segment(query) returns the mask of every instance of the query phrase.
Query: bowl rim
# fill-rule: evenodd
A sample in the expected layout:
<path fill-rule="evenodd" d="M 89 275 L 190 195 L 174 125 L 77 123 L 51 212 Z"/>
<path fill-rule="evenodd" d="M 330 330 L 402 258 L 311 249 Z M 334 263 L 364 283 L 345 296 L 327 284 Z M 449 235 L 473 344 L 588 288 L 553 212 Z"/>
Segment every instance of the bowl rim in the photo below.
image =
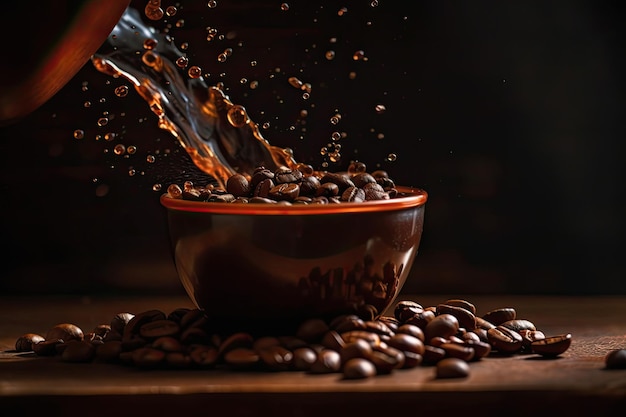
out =
<path fill-rule="evenodd" d="M 161 195 L 160 202 L 166 209 L 181 212 L 187 212 L 238 215 L 319 215 L 374 212 L 385 212 L 416 207 L 424 205 L 428 198 L 428 193 L 423 189 L 405 186 L 395 186 L 401 195 L 387 200 L 378 200 L 355 203 L 343 202 L 339 204 L 297 204 L 291 205 L 260 203 L 253 203 L 237 204 L 221 202 L 204 202 L 171 198 L 165 193 Z"/>

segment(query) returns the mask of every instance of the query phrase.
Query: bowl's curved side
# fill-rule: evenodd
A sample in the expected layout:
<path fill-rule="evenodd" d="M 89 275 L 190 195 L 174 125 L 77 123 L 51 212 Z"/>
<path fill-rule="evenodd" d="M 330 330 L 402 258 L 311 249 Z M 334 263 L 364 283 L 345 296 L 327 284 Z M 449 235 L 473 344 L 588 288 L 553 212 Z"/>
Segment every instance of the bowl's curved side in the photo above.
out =
<path fill-rule="evenodd" d="M 168 221 L 175 264 L 181 281 L 193 302 L 207 313 L 218 327 L 261 330 L 290 328 L 310 317 L 332 318 L 340 314 L 371 311 L 378 315 L 393 303 L 404 284 L 416 256 L 422 235 L 425 205 L 421 203 L 407 208 L 358 212 L 336 211 L 332 214 L 302 214 L 276 215 L 228 214 L 188 211 L 167 207 Z"/>

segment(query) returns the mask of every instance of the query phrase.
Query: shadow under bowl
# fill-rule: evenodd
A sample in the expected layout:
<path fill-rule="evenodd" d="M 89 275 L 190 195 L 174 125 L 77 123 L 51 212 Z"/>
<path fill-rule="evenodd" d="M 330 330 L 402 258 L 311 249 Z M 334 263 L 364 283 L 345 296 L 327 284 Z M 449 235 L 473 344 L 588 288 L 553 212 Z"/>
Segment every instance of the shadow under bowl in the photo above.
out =
<path fill-rule="evenodd" d="M 256 332 L 275 331 L 292 331 L 300 323 L 309 318 L 331 319 L 343 314 L 371 314 L 374 318 L 380 316 L 394 302 L 406 280 L 417 253 L 422 234 L 427 193 L 423 190 L 398 186 L 399 196 L 388 200 L 320 205 L 242 204 L 197 202 L 170 198 L 165 193 L 160 200 L 166 209 L 172 251 L 178 275 L 187 293 L 198 308 L 202 309 L 216 329 Z"/>

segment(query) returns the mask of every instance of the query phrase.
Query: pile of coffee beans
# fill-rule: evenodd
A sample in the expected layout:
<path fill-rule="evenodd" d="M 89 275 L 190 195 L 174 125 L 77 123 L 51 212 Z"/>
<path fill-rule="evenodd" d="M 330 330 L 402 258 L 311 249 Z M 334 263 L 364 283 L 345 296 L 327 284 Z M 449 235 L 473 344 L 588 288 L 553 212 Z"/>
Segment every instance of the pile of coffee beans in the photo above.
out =
<path fill-rule="evenodd" d="M 368 174 L 366 164 L 356 162 L 351 164 L 347 171 L 335 173 L 315 171 L 308 165 L 299 164 L 295 169 L 283 167 L 273 171 L 261 166 L 256 168 L 250 177 L 238 173 L 229 177 L 224 188 L 213 184 L 199 186 L 187 180 L 183 185 L 171 184 L 167 190 L 167 195 L 171 198 L 207 202 L 244 203 L 278 203 L 286 205 L 297 204 L 362 203 L 367 201 L 386 200 L 399 196 L 395 184 L 386 171 L 378 170 Z"/>
<path fill-rule="evenodd" d="M 469 376 L 471 363 L 491 355 L 537 354 L 547 357 L 556 357 L 568 349 L 572 339 L 571 333 L 546 337 L 531 321 L 517 317 L 516 309 L 509 307 L 492 310 L 479 317 L 474 305 L 467 300 L 449 299 L 435 306 L 425 307 L 412 300 L 398 301 L 391 316 L 382 316 L 374 319 L 353 314 L 342 315 L 330 320 L 311 318 L 300 324 L 294 334 L 257 336 L 244 332 L 218 334 L 212 330 L 209 320 L 200 309 L 180 308 L 167 314 L 160 310 L 148 310 L 136 314 L 125 312 L 116 314 L 109 323 L 100 325 L 86 333 L 76 324 L 62 323 L 50 329 L 45 336 L 28 332 L 16 340 L 15 349 L 20 352 L 32 351 L 39 356 L 55 356 L 66 362 L 108 362 L 148 369 L 222 369 L 260 371 L 300 371 L 314 374 L 337 373 L 346 379 L 360 379 L 421 366 L 434 366 L 437 378 L 457 378 Z M 612 367 L 624 366 L 624 353 L 611 358 Z"/>

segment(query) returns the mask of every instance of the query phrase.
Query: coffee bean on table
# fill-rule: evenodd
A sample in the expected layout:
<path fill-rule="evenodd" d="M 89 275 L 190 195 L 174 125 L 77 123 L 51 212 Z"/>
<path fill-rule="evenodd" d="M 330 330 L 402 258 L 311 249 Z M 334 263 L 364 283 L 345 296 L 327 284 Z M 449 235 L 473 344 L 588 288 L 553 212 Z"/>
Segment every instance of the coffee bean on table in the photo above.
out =
<path fill-rule="evenodd" d="M 458 358 L 451 357 L 449 358 L 445 358 L 439 361 L 436 366 L 436 378 L 463 378 L 469 376 L 470 372 L 469 366 L 467 362 L 463 360 Z"/>
<path fill-rule="evenodd" d="M 572 334 L 564 334 L 562 335 L 548 337 L 532 342 L 530 346 L 532 352 L 547 357 L 555 357 L 565 352 L 570 347 L 572 338 Z"/>
<path fill-rule="evenodd" d="M 42 342 L 46 339 L 42 336 L 34 333 L 27 333 L 17 338 L 15 345 L 15 350 L 18 352 L 28 352 L 33 350 L 32 346 L 37 343 Z"/>
<path fill-rule="evenodd" d="M 349 379 L 361 379 L 373 377 L 377 374 L 377 370 L 375 365 L 370 361 L 366 359 L 362 358 L 352 358 L 347 361 L 344 366 L 343 373 L 344 378 Z"/>
<path fill-rule="evenodd" d="M 605 365 L 607 369 L 626 369 L 626 349 L 614 349 L 609 352 L 605 357 Z"/>
<path fill-rule="evenodd" d="M 134 366 L 145 369 L 225 369 L 255 371 L 301 371 L 313 374 L 339 373 L 346 379 L 360 379 L 417 367 L 435 365 L 438 379 L 469 376 L 469 364 L 487 356 L 493 351 L 509 355 L 530 352 L 548 357 L 558 356 L 569 348 L 572 336 L 568 334 L 546 337 L 531 321 L 515 318 L 516 312 L 513 308 L 496 309 L 481 317 L 475 315 L 475 306 L 466 300 L 450 299 L 441 304 L 425 307 L 413 301 L 398 301 L 393 316 L 381 316 L 365 304 L 355 309 L 355 314 L 346 314 L 330 319 L 312 318 L 301 323 L 293 334 L 256 336 L 245 332 L 215 333 L 206 315 L 200 309 L 180 308 L 167 315 L 159 310 L 148 310 L 137 314 L 119 313 L 107 324 L 95 326 L 93 332 L 83 333 L 77 325 L 62 323 L 49 330 L 49 336 L 63 336 L 48 339 L 33 333 L 24 334 L 16 340 L 16 351 L 32 351 L 39 356 L 56 356 L 63 362 L 107 362 Z M 607 369 L 624 368 L 624 349 L 608 353 L 605 360 Z"/>

